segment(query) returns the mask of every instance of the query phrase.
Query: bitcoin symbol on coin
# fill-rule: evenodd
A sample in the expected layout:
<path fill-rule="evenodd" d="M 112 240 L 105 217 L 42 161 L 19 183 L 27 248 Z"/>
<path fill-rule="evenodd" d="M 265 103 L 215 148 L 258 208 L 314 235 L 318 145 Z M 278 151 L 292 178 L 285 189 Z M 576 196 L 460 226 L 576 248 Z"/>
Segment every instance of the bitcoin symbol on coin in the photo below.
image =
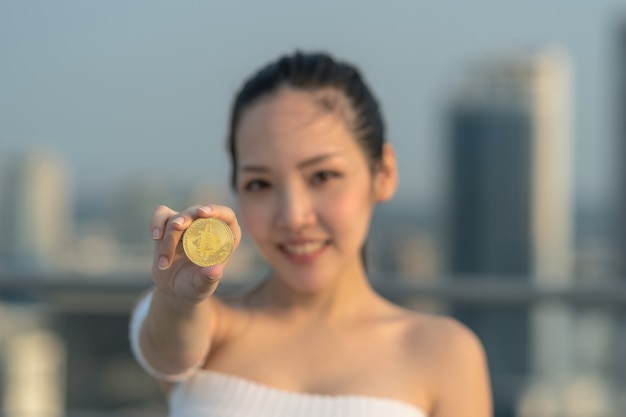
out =
<path fill-rule="evenodd" d="M 225 222 L 216 218 L 201 218 L 195 220 L 183 234 L 183 248 L 188 258 L 195 264 L 202 267 L 210 266 L 220 264 L 226 261 L 232 252 L 234 244 L 234 239 L 231 230 Z"/>

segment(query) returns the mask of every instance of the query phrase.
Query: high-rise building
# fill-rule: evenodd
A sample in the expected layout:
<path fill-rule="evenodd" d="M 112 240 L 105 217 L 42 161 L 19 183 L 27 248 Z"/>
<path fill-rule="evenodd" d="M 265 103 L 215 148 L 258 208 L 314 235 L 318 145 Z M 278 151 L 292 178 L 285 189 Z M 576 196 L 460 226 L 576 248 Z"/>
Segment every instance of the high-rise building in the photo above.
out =
<path fill-rule="evenodd" d="M 485 63 L 468 76 L 451 108 L 450 117 L 451 184 L 448 265 L 452 276 L 460 281 L 478 278 L 525 281 L 537 286 L 564 286 L 571 280 L 572 222 L 570 171 L 571 149 L 569 125 L 570 89 L 570 72 L 567 57 L 560 50 L 514 55 Z M 525 389 L 524 375 L 532 373 L 553 378 L 569 370 L 567 348 L 554 356 L 568 338 L 559 341 L 570 317 L 564 307 L 514 306 L 483 309 L 476 307 L 454 307 L 454 314 L 476 331 L 485 345 L 491 366 L 497 417 L 513 415 L 512 405 Z"/>
<path fill-rule="evenodd" d="M 626 18 L 618 29 L 617 44 L 617 55 L 618 59 L 616 72 L 617 76 L 617 104 L 616 109 L 617 131 L 618 136 L 617 140 L 618 152 L 615 154 L 618 155 L 617 164 L 619 177 L 616 182 L 617 187 L 616 194 L 618 196 L 618 201 L 616 213 L 618 228 L 616 261 L 617 261 L 618 273 L 622 279 L 626 280 L 626 214 L 626 175 L 626 164 L 623 162 L 626 157 Z"/>
<path fill-rule="evenodd" d="M 7 164 L 4 184 L 0 201 L 2 205 L 2 218 L 4 234 L 2 252 L 7 263 L 13 267 L 28 270 L 55 268 L 64 264 L 70 246 L 72 234 L 72 213 L 71 180 L 63 161 L 56 155 L 47 151 L 31 150 Z"/>

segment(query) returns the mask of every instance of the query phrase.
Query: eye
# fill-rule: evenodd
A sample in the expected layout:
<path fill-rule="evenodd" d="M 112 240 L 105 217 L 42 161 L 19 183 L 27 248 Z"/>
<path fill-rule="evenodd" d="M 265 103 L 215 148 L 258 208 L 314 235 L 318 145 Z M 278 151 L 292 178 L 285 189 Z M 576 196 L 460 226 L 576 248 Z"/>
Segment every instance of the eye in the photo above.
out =
<path fill-rule="evenodd" d="M 243 188 L 245 191 L 252 192 L 256 192 L 264 190 L 269 188 L 270 186 L 269 182 L 259 179 L 255 179 L 249 181 L 244 184 Z"/>
<path fill-rule="evenodd" d="M 340 177 L 340 174 L 336 172 L 328 170 L 321 170 L 323 171 L 316 172 L 312 177 L 312 178 L 311 182 L 315 185 L 322 184 L 327 182 L 332 179 Z"/>

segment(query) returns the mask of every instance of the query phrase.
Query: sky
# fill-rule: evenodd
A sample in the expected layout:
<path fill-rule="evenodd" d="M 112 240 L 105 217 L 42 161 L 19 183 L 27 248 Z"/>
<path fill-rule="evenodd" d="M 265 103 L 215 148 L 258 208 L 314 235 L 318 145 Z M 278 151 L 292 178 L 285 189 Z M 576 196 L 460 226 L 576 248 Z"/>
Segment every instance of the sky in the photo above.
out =
<path fill-rule="evenodd" d="M 398 151 L 401 184 L 395 200 L 427 207 L 437 206 L 446 192 L 446 109 L 464 75 L 476 64 L 508 51 L 559 46 L 569 53 L 574 72 L 573 135 L 573 191 L 577 204 L 609 203 L 615 190 L 616 113 L 614 107 L 616 31 L 620 21 L 626 22 L 626 2 L 613 0 L 575 1 L 509 1 L 463 0 L 442 2 L 428 1 L 345 1 L 318 0 L 314 2 L 274 1 L 167 1 L 1 0 L 0 5 L 0 164 L 6 164 L 28 149 L 41 148 L 56 152 L 67 163 L 79 192 L 147 177 L 158 181 L 188 184 L 204 183 L 218 189 L 227 189 L 229 163 L 224 148 L 229 107 L 233 96 L 244 78 L 268 61 L 296 49 L 327 51 L 359 66 L 381 102 L 388 129 L 388 137 Z"/>

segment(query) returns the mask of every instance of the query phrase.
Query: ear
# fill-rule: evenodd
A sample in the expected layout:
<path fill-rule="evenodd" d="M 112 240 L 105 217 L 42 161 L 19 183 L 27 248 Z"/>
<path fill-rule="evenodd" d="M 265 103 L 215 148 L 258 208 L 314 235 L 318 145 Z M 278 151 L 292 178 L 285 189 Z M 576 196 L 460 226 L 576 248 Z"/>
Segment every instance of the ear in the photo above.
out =
<path fill-rule="evenodd" d="M 384 202 L 392 198 L 397 188 L 398 182 L 398 178 L 397 163 L 395 153 L 390 143 L 383 144 L 381 163 L 380 163 L 374 179 L 374 200 L 377 202 Z"/>

